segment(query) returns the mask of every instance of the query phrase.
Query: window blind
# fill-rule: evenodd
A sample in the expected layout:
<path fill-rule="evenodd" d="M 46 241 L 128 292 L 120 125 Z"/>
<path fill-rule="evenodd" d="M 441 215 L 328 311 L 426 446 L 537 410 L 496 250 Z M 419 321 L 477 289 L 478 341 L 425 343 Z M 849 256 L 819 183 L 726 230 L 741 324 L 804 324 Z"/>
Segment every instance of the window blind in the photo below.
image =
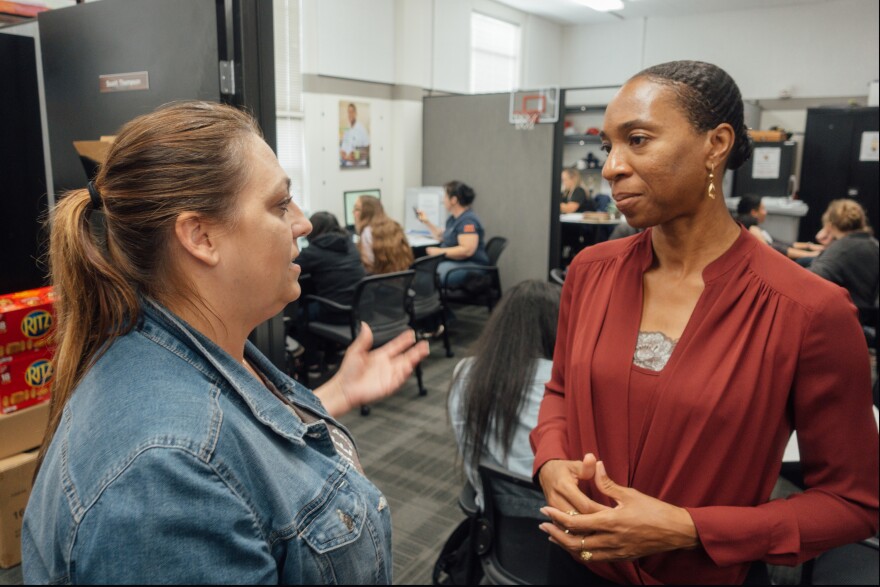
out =
<path fill-rule="evenodd" d="M 291 193 L 296 203 L 301 207 L 305 207 L 307 203 L 305 191 L 305 172 L 303 86 L 301 66 L 300 0 L 273 0 L 274 22 L 276 109 L 277 125 L 277 155 L 281 166 L 291 179 Z"/>

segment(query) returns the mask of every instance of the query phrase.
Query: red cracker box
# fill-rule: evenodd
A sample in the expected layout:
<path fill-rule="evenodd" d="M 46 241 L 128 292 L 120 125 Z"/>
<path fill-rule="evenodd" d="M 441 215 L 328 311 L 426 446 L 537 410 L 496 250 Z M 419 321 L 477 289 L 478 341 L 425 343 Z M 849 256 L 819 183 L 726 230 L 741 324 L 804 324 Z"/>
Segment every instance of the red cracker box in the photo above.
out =
<path fill-rule="evenodd" d="M 7 414 L 48 400 L 50 396 L 50 387 L 53 374 L 52 355 L 52 350 L 48 348 L 43 348 L 38 350 L 25 352 L 0 358 L 0 413 Z"/>
<path fill-rule="evenodd" d="M 54 296 L 51 286 L 14 293 L 0 295 L 0 357 L 6 357 L 17 353 L 44 348 L 52 343 L 51 336 L 55 319 L 53 302 Z"/>

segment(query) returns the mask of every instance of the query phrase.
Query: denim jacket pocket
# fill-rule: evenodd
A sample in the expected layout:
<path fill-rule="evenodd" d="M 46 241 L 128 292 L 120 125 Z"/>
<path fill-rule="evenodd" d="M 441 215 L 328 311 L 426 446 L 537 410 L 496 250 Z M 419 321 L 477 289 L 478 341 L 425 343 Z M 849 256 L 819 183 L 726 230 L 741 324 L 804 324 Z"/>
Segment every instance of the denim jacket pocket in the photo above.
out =
<path fill-rule="evenodd" d="M 363 496 L 344 476 L 324 486 L 323 492 L 326 497 L 301 519 L 299 535 L 313 552 L 326 582 L 337 584 L 362 583 L 366 578 L 366 573 L 371 566 L 373 583 L 389 583 L 390 577 L 385 577 L 385 567 L 383 560 L 381 538 L 369 516 Z"/>

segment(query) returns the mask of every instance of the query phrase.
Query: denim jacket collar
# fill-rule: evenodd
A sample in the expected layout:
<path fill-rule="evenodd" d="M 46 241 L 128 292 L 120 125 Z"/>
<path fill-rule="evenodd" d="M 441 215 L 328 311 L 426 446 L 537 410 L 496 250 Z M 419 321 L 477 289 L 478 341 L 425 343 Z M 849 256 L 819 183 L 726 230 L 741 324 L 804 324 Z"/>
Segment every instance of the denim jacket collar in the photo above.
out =
<path fill-rule="evenodd" d="M 254 377 L 245 367 L 203 334 L 154 300 L 142 298 L 143 314 L 138 327 L 143 333 L 184 359 L 219 385 L 225 383 L 238 394 L 256 418 L 281 436 L 297 444 L 304 444 L 303 436 L 308 432 L 306 424 Z M 301 407 L 319 414 L 325 419 L 332 421 L 317 398 L 304 387 L 287 377 L 262 355 L 251 342 L 246 341 L 245 356 L 287 399 Z"/>

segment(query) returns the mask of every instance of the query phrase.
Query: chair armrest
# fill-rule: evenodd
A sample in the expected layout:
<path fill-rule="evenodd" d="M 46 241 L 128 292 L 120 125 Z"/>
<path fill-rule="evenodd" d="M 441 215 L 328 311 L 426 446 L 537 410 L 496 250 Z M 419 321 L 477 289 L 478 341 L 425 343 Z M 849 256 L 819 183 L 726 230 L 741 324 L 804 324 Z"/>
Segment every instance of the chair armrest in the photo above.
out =
<path fill-rule="evenodd" d="M 476 491 L 469 481 L 466 481 L 464 486 L 461 491 L 458 499 L 459 505 L 463 512 L 470 518 L 476 518 L 481 514 L 475 500 L 476 496 Z"/>
<path fill-rule="evenodd" d="M 304 297 L 304 301 L 314 301 L 319 303 L 330 307 L 341 312 L 349 312 L 353 309 L 350 305 L 346 305 L 338 303 L 323 297 L 315 295 L 308 295 Z"/>

